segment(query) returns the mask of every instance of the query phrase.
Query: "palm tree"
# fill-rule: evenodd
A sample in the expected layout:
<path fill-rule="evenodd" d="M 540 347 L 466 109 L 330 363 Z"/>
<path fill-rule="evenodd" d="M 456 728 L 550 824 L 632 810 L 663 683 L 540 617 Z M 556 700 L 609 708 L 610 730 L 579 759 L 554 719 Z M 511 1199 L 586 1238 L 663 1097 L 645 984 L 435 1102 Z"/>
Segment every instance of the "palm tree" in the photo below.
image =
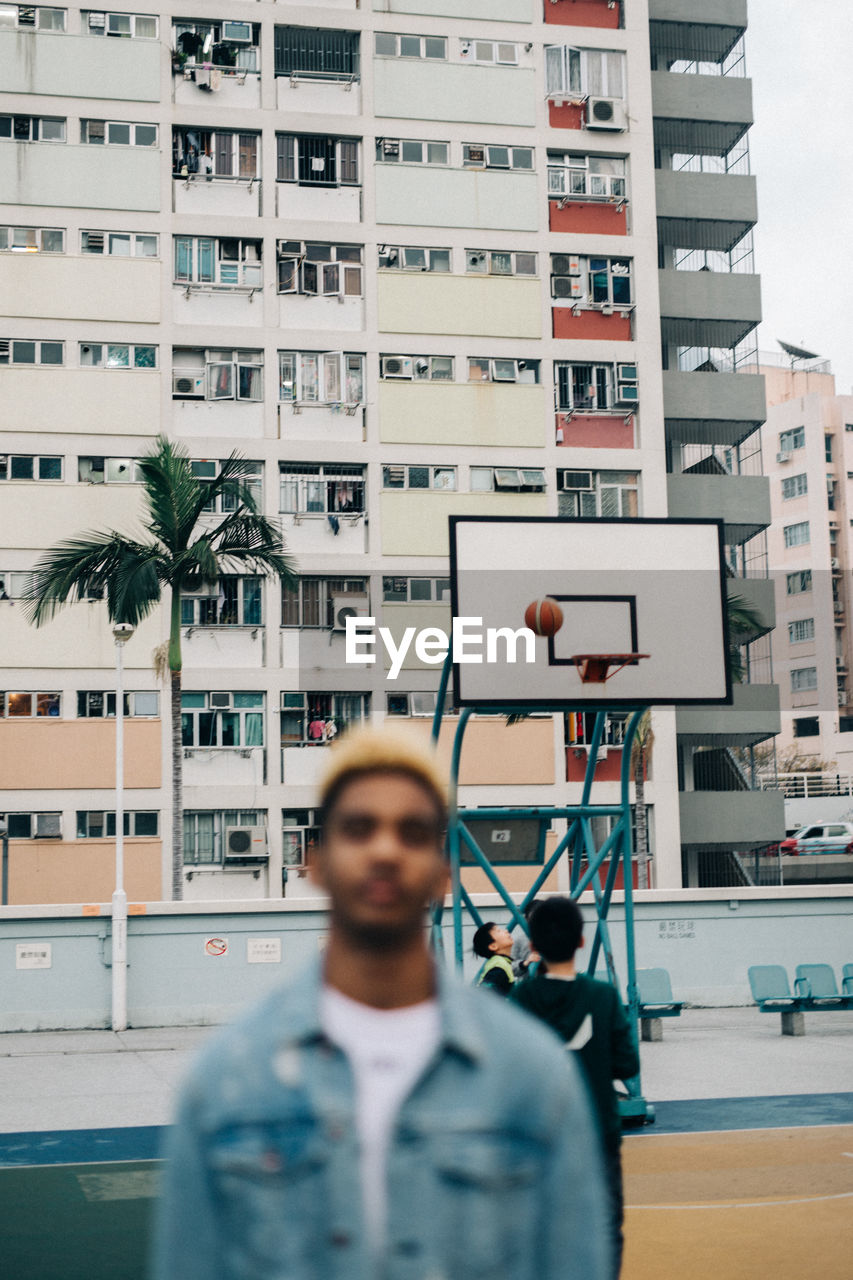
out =
<path fill-rule="evenodd" d="M 648 889 L 648 862 L 649 856 L 647 814 L 645 799 L 645 787 L 646 769 L 654 742 L 654 735 L 650 709 L 642 711 L 632 742 L 630 763 L 635 785 L 635 807 L 638 889 Z"/>
<path fill-rule="evenodd" d="M 748 637 L 767 630 L 767 626 L 763 616 L 741 595 L 732 595 L 727 598 L 726 612 L 730 637 L 729 654 L 729 662 L 732 678 L 735 683 L 743 683 L 746 673 L 741 650 L 741 645 L 747 642 Z"/>
<path fill-rule="evenodd" d="M 27 597 L 30 619 L 38 627 L 51 619 L 62 606 L 94 596 L 105 598 L 110 621 L 138 625 L 161 601 L 164 587 L 171 591 L 168 654 L 171 692 L 172 818 L 172 898 L 181 900 L 183 881 L 183 832 L 181 702 L 181 592 L 216 582 L 221 573 L 238 570 L 278 577 L 291 585 L 296 577 L 277 527 L 262 515 L 246 478 L 251 465 L 232 453 L 212 481 L 201 481 L 193 475 L 189 455 L 182 446 L 158 435 L 153 451 L 139 461 L 146 514 L 143 523 L 148 538 L 140 542 L 116 531 L 90 532 L 68 540 L 45 552 L 35 567 Z M 219 495 L 235 508 L 214 523 L 201 517 Z"/>

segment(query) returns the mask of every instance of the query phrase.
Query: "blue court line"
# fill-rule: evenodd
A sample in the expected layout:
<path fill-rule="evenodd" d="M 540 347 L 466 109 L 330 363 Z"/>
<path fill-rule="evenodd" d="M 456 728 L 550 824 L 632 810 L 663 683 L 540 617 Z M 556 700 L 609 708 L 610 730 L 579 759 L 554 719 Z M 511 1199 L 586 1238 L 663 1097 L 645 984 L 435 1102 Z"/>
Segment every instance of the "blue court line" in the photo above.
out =
<path fill-rule="evenodd" d="M 778 1128 L 822 1125 L 853 1124 L 853 1093 L 832 1093 L 724 1099 L 705 1099 L 654 1102 L 655 1122 L 650 1126 L 626 1131 L 626 1136 Z M 161 1126 L 92 1129 L 0 1134 L 0 1168 L 158 1159 L 167 1128 Z"/>
<path fill-rule="evenodd" d="M 652 1125 L 626 1131 L 626 1135 L 760 1129 L 841 1124 L 853 1124 L 853 1093 L 829 1093 L 718 1099 L 702 1099 L 654 1102 L 655 1120 Z"/>

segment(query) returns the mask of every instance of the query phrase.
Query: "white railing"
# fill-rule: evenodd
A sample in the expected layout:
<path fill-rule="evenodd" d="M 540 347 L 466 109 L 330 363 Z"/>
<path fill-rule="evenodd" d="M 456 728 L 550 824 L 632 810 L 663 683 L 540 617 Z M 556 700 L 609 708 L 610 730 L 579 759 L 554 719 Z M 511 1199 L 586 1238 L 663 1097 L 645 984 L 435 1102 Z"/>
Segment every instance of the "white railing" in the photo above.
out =
<path fill-rule="evenodd" d="M 836 797 L 853 795 L 853 775 L 835 772 L 823 771 L 819 772 L 801 772 L 779 773 L 775 781 L 768 781 L 761 784 L 763 790 L 781 790 L 785 798 L 794 799 Z"/>

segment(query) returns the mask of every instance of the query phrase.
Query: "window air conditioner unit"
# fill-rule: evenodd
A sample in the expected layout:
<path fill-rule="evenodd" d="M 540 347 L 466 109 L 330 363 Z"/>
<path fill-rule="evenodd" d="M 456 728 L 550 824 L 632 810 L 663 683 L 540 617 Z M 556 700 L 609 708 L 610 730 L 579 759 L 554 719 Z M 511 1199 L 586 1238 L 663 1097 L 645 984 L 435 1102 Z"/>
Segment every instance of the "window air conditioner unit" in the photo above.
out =
<path fill-rule="evenodd" d="M 232 696 L 230 692 L 212 692 L 209 696 L 209 704 L 211 709 L 230 709 L 232 704 Z"/>
<path fill-rule="evenodd" d="M 173 394 L 197 398 L 204 398 L 205 392 L 205 374 L 184 373 L 174 372 L 173 377 Z"/>
<path fill-rule="evenodd" d="M 779 451 L 776 456 L 776 461 L 781 464 L 790 460 L 791 456 L 790 452 L 784 451 Z"/>
<path fill-rule="evenodd" d="M 389 267 L 398 265 L 399 259 L 399 252 L 397 248 L 389 248 L 384 250 L 380 250 L 378 259 L 380 267 Z"/>
<path fill-rule="evenodd" d="M 10 354 L 11 346 L 11 340 L 0 340 L 0 356 L 8 356 Z"/>
<path fill-rule="evenodd" d="M 105 234 L 102 232 L 87 232 L 87 248 L 88 252 L 103 252 L 105 241 Z"/>
<path fill-rule="evenodd" d="M 485 165 L 486 157 L 484 146 L 468 146 L 465 150 L 465 159 L 469 165 Z"/>
<path fill-rule="evenodd" d="M 840 563 L 838 558 L 834 557 L 830 559 L 830 567 L 834 570 L 839 569 Z"/>
<path fill-rule="evenodd" d="M 624 101 L 620 99 L 589 97 L 587 101 L 586 124 L 587 129 L 597 129 L 619 131 L 625 130 L 627 126 L 627 115 Z"/>
<path fill-rule="evenodd" d="M 383 377 L 389 378 L 412 379 L 413 375 L 413 362 L 411 357 L 389 357 L 382 357 L 381 366 L 381 372 Z"/>
<path fill-rule="evenodd" d="M 382 152 L 384 156 L 399 156 L 400 152 L 400 143 L 399 139 L 383 139 L 382 146 Z"/>
<path fill-rule="evenodd" d="M 90 12 L 88 16 L 88 25 L 90 30 L 102 30 L 105 28 L 106 16 L 104 12 Z"/>
<path fill-rule="evenodd" d="M 361 595 L 352 593 L 332 597 L 332 631 L 345 631 L 347 617 L 368 617 L 368 598 L 366 594 Z"/>
<path fill-rule="evenodd" d="M 61 838 L 61 814 L 57 813 L 41 813 L 36 815 L 36 838 Z"/>
<path fill-rule="evenodd" d="M 626 404 L 634 404 L 638 403 L 638 387 L 634 384 L 623 384 L 619 383 L 617 390 L 617 396 L 619 403 Z"/>
<path fill-rule="evenodd" d="M 226 863 L 241 863 L 265 861 L 269 858 L 266 829 L 262 826 L 245 826 L 243 827 L 230 827 L 225 829 L 225 847 L 224 854 Z"/>
<path fill-rule="evenodd" d="M 590 471 L 575 471 L 571 472 L 564 472 L 561 487 L 563 491 L 589 491 L 593 489 L 593 473 Z"/>
<path fill-rule="evenodd" d="M 222 25 L 222 40 L 232 43 L 251 44 L 252 40 L 252 33 L 251 24 L 231 21 L 225 21 Z"/>
<path fill-rule="evenodd" d="M 551 260 L 552 272 L 556 275 L 578 276 L 581 274 L 580 261 L 578 257 L 565 254 L 553 254 Z"/>

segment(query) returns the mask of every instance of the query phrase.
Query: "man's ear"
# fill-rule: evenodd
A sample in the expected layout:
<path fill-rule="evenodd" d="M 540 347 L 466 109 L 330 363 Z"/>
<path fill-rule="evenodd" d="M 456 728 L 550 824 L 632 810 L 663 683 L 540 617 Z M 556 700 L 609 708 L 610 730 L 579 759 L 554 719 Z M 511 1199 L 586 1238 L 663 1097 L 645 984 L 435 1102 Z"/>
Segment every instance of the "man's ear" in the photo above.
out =
<path fill-rule="evenodd" d="M 585 939 L 582 934 L 578 944 L 577 950 L 582 949 L 585 945 Z"/>

